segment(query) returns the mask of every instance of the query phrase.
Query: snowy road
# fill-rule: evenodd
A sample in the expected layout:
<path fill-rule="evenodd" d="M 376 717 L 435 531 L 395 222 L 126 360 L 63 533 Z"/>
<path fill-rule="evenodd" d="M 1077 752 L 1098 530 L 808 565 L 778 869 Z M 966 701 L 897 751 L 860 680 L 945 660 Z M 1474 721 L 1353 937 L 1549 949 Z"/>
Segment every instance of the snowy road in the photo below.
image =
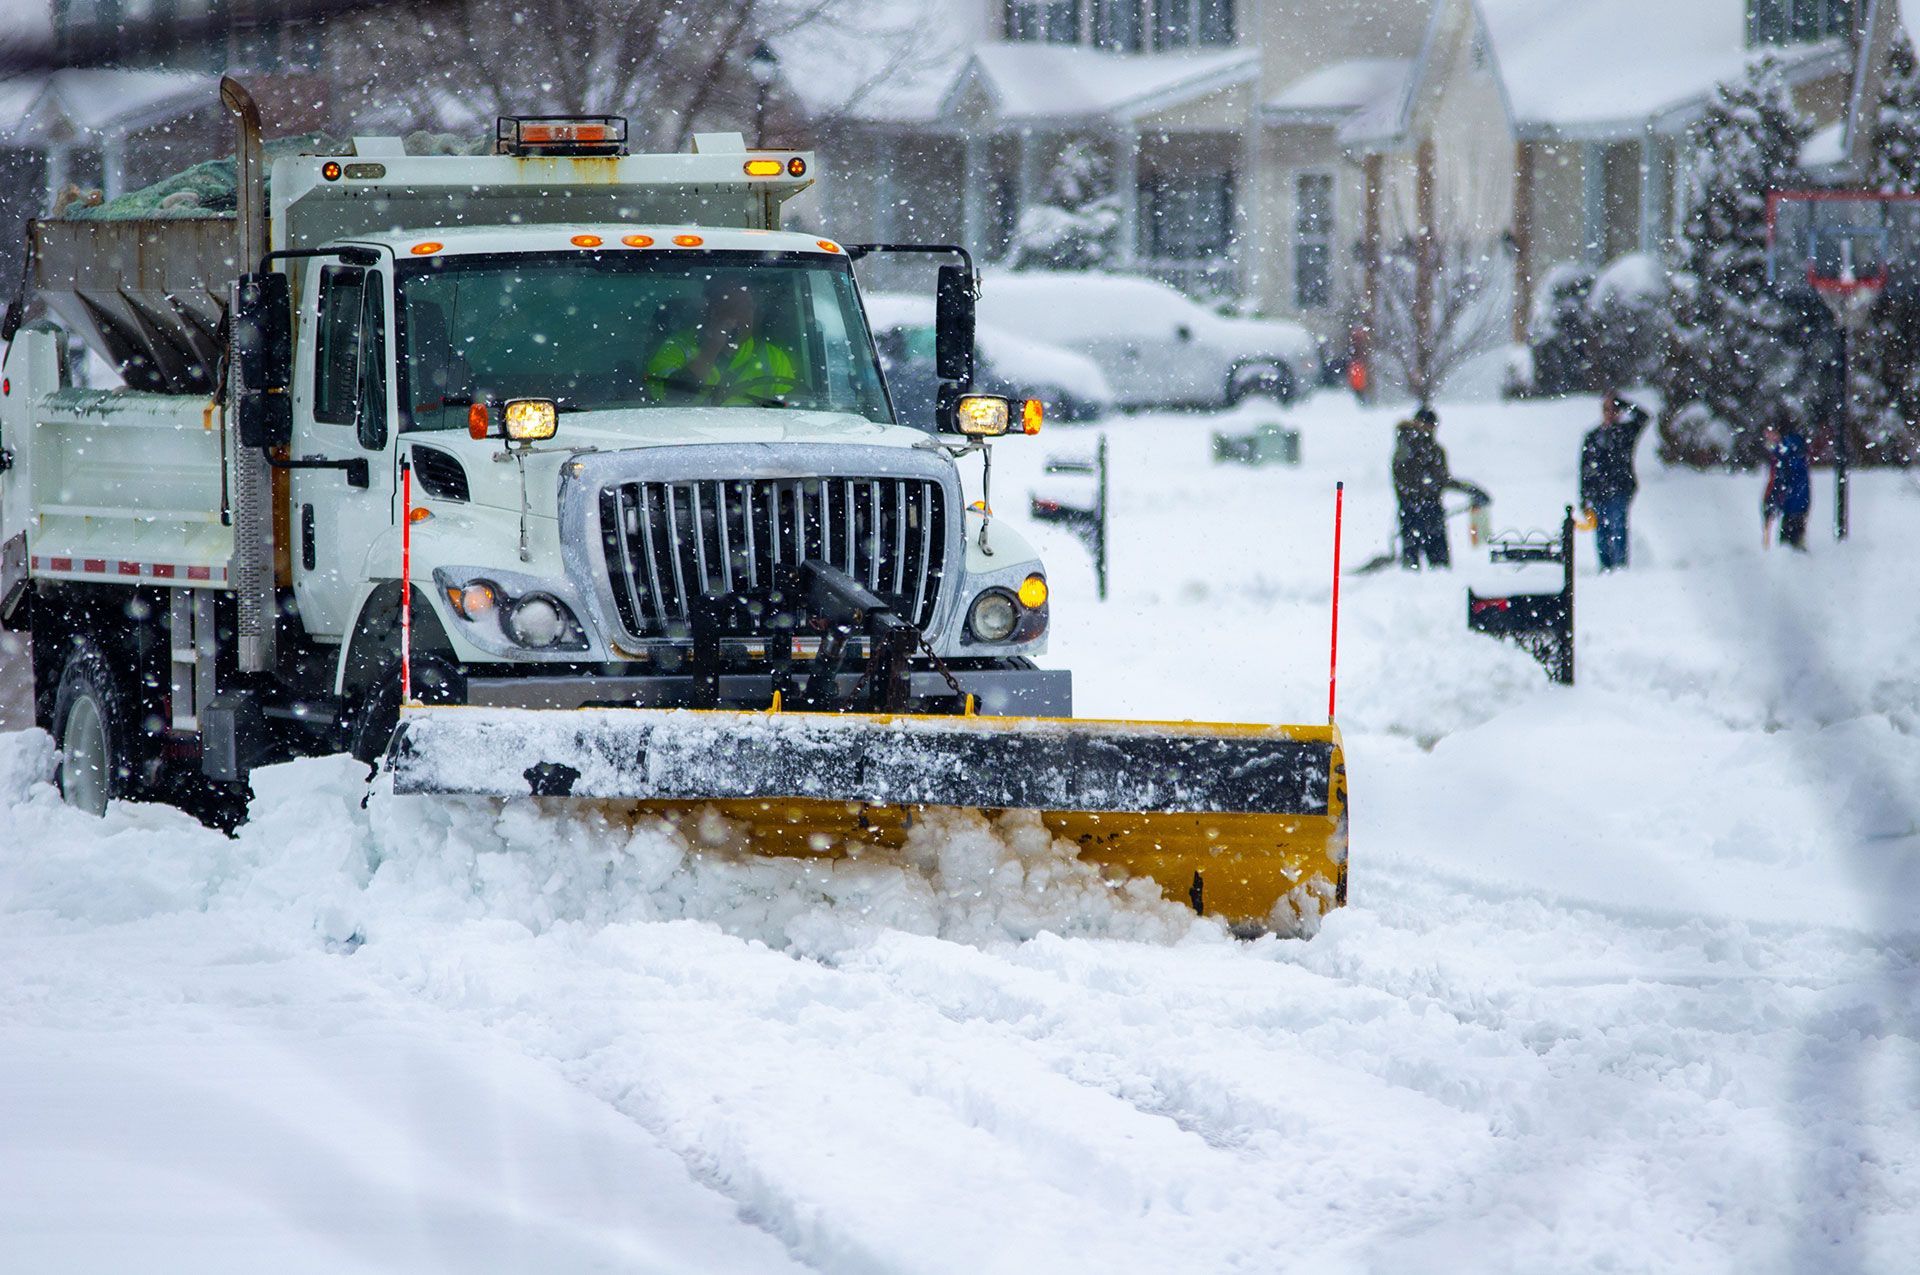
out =
<path fill-rule="evenodd" d="M 121 807 L 99 824 L 56 805 L 40 736 L 0 737 L 0 1269 L 1110 1271 L 1898 1271 L 1920 1245 L 1920 824 L 1920 606 L 1902 541 L 1920 494 L 1882 474 L 1859 485 L 1855 542 L 1802 560 L 1759 553 L 1753 479 L 1647 473 L 1630 576 L 1582 580 L 1581 687 L 1551 689 L 1526 658 L 1463 632 L 1462 579 L 1364 577 L 1350 588 L 1342 693 L 1354 792 L 1355 902 L 1310 942 L 1235 943 L 1172 905 L 1108 887 L 1021 827 L 934 826 L 907 862 L 817 876 L 732 855 L 689 855 L 669 831 L 574 811 L 374 797 L 337 758 L 274 771 L 244 835 L 229 843 L 162 809 Z M 1346 477 L 1356 560 L 1385 522 L 1389 419 L 1322 398 L 1302 414 L 1308 464 L 1299 471 L 1212 471 L 1204 419 L 1132 419 L 1115 426 L 1115 599 L 1097 607 L 1079 550 L 1052 537 L 1058 665 L 1076 668 L 1082 712 L 1307 719 L 1324 697 L 1328 488 Z M 1449 411 L 1442 433 L 1457 471 L 1495 490 L 1499 524 L 1547 525 L 1564 501 L 1587 403 Z M 995 488 L 1018 494 L 1068 434 L 1004 446 Z"/>

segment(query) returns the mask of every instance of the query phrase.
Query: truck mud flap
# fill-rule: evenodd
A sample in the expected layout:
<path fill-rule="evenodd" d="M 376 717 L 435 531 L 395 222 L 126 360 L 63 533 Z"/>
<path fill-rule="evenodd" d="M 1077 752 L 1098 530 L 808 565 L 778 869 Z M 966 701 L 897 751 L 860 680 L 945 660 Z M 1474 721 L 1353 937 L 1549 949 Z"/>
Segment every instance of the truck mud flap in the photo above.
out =
<path fill-rule="evenodd" d="M 706 804 L 749 826 L 754 846 L 768 854 L 832 854 L 901 844 L 915 811 L 928 807 L 1037 810 L 1053 833 L 1080 846 L 1082 857 L 1124 873 L 1154 877 L 1168 895 L 1237 924 L 1291 928 L 1346 900 L 1346 777 L 1336 728 L 1049 719 L 626 709 L 537 710 L 437 707 L 406 710 L 387 755 L 395 792 L 624 801 L 669 811 Z"/>

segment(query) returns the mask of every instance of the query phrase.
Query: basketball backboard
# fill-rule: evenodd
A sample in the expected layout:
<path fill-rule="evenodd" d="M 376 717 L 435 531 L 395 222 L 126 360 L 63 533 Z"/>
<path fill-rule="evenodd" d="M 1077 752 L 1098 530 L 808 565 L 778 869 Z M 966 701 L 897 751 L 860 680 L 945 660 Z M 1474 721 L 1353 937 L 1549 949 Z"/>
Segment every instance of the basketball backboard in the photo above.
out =
<path fill-rule="evenodd" d="M 1768 274 L 1771 285 L 1786 291 L 1808 286 L 1842 316 L 1869 308 L 1891 282 L 1904 278 L 1920 281 L 1920 195 L 1850 190 L 1773 191 L 1768 198 Z"/>

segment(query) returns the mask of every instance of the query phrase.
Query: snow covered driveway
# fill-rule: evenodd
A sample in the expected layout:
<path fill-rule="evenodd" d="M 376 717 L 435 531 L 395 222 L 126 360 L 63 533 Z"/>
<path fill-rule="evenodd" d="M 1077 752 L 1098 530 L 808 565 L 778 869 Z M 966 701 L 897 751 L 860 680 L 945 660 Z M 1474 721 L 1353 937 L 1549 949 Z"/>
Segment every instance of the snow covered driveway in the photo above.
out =
<path fill-rule="evenodd" d="M 1750 480 L 1647 473 L 1630 576 L 1582 580 L 1581 687 L 1552 689 L 1526 658 L 1463 632 L 1462 579 L 1370 577 L 1352 583 L 1342 690 L 1354 795 L 1355 901 L 1311 942 L 1236 943 L 1163 901 L 1108 887 L 1022 826 L 956 818 L 930 830 L 906 863 L 813 874 L 732 854 L 690 855 L 671 831 L 590 810 L 373 797 L 340 758 L 280 768 L 263 779 L 254 822 L 230 843 L 165 810 L 126 806 L 95 822 L 62 808 L 44 786 L 45 739 L 0 735 L 0 1270 L 1317 1271 L 1902 1271 L 1920 1244 L 1920 947 L 1914 922 L 1920 782 L 1920 605 L 1900 537 L 1920 502 L 1897 478 L 1861 484 L 1854 544 L 1803 560 L 1760 554 Z M 1301 413 L 1309 464 L 1300 471 L 1211 471 L 1204 419 L 1144 418 L 1115 425 L 1115 598 L 1097 606 L 1077 547 L 1051 537 L 1059 665 L 1075 667 L 1083 712 L 1309 720 L 1323 695 L 1327 487 L 1347 478 L 1355 561 L 1385 522 L 1387 419 L 1323 399 Z M 1441 432 L 1459 472 L 1495 490 L 1499 524 L 1547 525 L 1565 500 L 1583 405 L 1449 411 Z M 1000 502 L 1037 472 L 1045 441 L 1002 448 Z"/>

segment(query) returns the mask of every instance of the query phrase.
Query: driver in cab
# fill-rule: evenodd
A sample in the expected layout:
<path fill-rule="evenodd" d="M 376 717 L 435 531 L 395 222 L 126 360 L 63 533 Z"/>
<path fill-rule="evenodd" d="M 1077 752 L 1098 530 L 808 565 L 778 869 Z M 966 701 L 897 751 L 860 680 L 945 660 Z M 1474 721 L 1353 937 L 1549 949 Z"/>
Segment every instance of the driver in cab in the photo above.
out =
<path fill-rule="evenodd" d="M 656 350 L 647 364 L 646 378 L 651 396 L 660 401 L 716 406 L 781 406 L 797 387 L 796 363 L 790 350 L 770 340 L 761 329 L 758 300 L 744 282 L 709 279 L 704 292 L 704 318 L 692 327 L 669 336 Z"/>

